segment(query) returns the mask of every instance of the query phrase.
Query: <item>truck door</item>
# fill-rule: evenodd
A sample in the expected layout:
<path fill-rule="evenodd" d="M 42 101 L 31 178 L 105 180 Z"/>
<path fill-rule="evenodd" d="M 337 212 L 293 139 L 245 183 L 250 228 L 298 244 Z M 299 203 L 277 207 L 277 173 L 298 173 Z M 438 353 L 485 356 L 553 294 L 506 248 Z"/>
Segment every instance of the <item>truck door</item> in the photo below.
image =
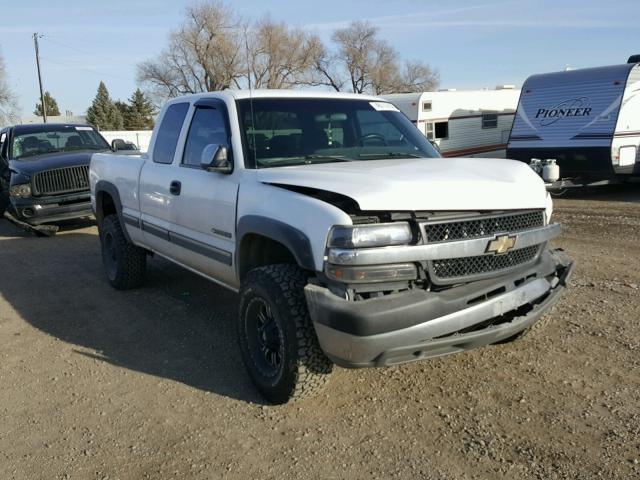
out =
<path fill-rule="evenodd" d="M 186 135 L 182 156 L 174 169 L 172 180 L 180 189 L 179 194 L 173 196 L 170 207 L 172 223 L 170 238 L 172 245 L 172 256 L 185 265 L 227 284 L 235 284 L 233 261 L 235 250 L 235 221 L 238 184 L 235 175 L 207 171 L 201 167 L 201 159 L 203 151 L 207 145 L 226 145 L 232 157 L 228 113 L 223 101 L 216 99 L 201 99 L 195 103 L 192 118 Z"/>
<path fill-rule="evenodd" d="M 166 110 L 161 120 L 149 158 L 145 163 L 140 174 L 139 184 L 140 218 L 145 242 L 150 248 L 159 253 L 171 256 L 171 245 L 169 241 L 169 233 L 171 229 L 171 207 L 178 197 L 172 193 L 172 183 L 175 178 L 175 172 L 177 168 L 173 165 L 180 138 L 185 135 L 182 131 L 190 105 L 188 102 L 170 104 Z"/>

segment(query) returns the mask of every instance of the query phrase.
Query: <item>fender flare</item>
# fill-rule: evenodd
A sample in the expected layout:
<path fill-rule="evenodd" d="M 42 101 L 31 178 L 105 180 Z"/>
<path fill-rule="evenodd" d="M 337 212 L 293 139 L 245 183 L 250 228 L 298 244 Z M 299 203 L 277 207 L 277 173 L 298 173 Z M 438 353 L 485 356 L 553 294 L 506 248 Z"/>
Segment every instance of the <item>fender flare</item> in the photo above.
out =
<path fill-rule="evenodd" d="M 128 242 L 132 242 L 126 228 L 122 213 L 122 205 L 118 189 L 114 184 L 104 180 L 99 180 L 96 184 L 94 192 L 96 205 L 94 213 L 100 227 L 102 223 L 104 216 L 102 212 L 102 197 L 99 193 L 103 192 L 107 193 L 112 199 L 114 203 L 121 228 Z"/>
<path fill-rule="evenodd" d="M 239 273 L 240 264 L 239 260 L 240 250 L 244 237 L 249 234 L 257 234 L 278 242 L 285 246 L 293 255 L 299 266 L 307 270 L 314 271 L 316 270 L 310 241 L 306 234 L 295 228 L 281 221 L 266 217 L 257 215 L 247 215 L 242 217 L 238 221 L 236 234 L 238 241 L 238 248 L 236 252 L 236 265 Z"/>

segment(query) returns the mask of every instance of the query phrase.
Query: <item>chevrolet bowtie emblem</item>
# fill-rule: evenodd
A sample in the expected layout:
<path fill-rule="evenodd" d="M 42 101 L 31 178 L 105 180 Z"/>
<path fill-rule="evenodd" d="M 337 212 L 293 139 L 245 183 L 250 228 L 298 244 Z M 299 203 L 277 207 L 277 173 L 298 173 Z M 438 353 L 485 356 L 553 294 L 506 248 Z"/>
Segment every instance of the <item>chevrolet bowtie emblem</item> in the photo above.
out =
<path fill-rule="evenodd" d="M 485 253 L 503 254 L 514 248 L 516 242 L 517 236 L 501 235 L 492 240 L 488 244 Z"/>

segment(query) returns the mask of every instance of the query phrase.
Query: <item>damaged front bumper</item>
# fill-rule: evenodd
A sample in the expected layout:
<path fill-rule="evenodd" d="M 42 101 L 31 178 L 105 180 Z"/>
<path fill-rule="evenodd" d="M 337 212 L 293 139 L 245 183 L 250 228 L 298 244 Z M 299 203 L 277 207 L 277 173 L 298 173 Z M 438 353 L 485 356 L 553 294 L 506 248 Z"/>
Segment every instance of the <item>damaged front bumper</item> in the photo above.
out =
<path fill-rule="evenodd" d="M 90 191 L 51 196 L 20 198 L 11 198 L 13 209 L 17 219 L 29 224 L 35 225 L 85 217 L 93 215 L 90 198 Z"/>
<path fill-rule="evenodd" d="M 561 250 L 545 251 L 534 265 L 509 275 L 470 283 L 439 292 L 419 290 L 354 302 L 340 298 L 325 288 L 310 283 L 305 289 L 308 306 L 320 344 L 326 355 L 338 365 L 351 368 L 385 366 L 403 363 L 459 352 L 505 340 L 530 327 L 557 302 L 573 269 L 573 263 Z"/>

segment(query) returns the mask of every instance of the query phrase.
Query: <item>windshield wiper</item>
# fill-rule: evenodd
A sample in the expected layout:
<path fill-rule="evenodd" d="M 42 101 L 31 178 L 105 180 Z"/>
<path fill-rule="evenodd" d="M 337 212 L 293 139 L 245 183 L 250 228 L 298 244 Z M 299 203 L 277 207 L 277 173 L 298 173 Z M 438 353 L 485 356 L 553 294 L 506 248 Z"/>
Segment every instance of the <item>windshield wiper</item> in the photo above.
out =
<path fill-rule="evenodd" d="M 309 154 L 311 155 L 287 157 L 275 159 L 270 159 L 266 158 L 258 160 L 258 163 L 266 167 L 280 165 L 287 165 L 291 166 L 302 165 L 317 163 L 340 162 L 357 161 L 357 160 L 342 156 L 323 155 L 315 154 Z"/>
<path fill-rule="evenodd" d="M 404 152 L 395 152 L 391 152 L 379 153 L 361 153 L 357 155 L 362 158 L 365 157 L 377 157 L 381 159 L 390 158 L 426 158 L 426 157 L 414 153 Z"/>
<path fill-rule="evenodd" d="M 356 161 L 355 159 L 349 158 L 343 155 L 327 155 L 315 154 L 311 154 L 304 157 L 305 160 L 321 160 L 336 161 L 343 162 Z"/>

